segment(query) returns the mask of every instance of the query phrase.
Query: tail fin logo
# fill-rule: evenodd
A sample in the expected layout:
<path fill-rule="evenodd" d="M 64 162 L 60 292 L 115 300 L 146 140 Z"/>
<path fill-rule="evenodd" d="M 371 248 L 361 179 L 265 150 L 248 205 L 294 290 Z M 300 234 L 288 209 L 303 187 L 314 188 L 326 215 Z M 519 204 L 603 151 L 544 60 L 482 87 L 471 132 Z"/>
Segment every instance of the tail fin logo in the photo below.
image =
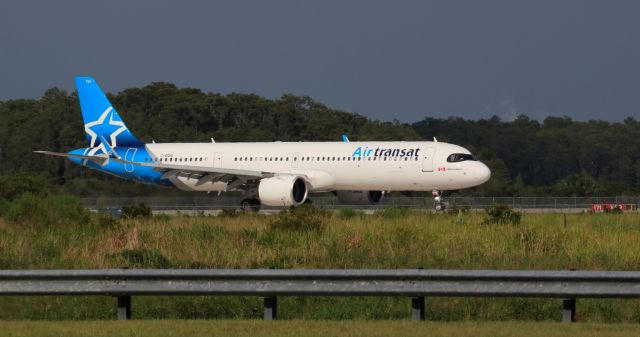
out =
<path fill-rule="evenodd" d="M 144 144 L 132 135 L 123 120 L 93 78 L 89 77 L 76 77 L 75 80 L 86 133 L 86 137 L 90 147 L 93 148 L 105 142 L 110 142 L 110 147 L 114 148 L 117 146 L 126 147 L 124 146 L 135 147 L 144 146 Z"/>
<path fill-rule="evenodd" d="M 117 120 L 119 117 L 111 105 L 100 115 L 100 117 L 95 121 L 85 124 L 85 132 L 91 137 L 90 142 L 90 147 L 95 147 L 98 140 L 99 142 L 98 134 L 110 139 L 110 144 L 113 148 L 117 147 L 117 136 L 128 129 L 127 128 L 122 120 Z"/>

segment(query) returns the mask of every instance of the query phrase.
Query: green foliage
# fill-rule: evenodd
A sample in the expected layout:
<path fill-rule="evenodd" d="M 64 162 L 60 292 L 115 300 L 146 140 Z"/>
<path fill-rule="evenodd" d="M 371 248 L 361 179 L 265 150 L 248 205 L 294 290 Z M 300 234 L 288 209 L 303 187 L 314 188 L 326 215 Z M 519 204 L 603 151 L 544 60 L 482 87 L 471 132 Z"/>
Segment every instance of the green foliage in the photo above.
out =
<path fill-rule="evenodd" d="M 322 232 L 326 223 L 331 216 L 330 212 L 317 207 L 309 203 L 305 203 L 305 204 L 282 211 L 276 215 L 274 215 L 272 220 L 269 225 L 271 229 L 300 232 L 309 231 Z"/>
<path fill-rule="evenodd" d="M 12 174 L 7 174 L 0 176 L 0 199 L 12 200 L 23 193 L 29 193 L 35 195 L 43 196 L 50 192 L 50 184 L 43 176 L 31 174 L 24 172 L 20 172 Z"/>
<path fill-rule="evenodd" d="M 113 216 L 114 215 L 101 213 L 93 217 L 93 220 L 96 225 L 101 228 L 112 228 L 116 227 L 119 223 L 118 220 Z"/>
<path fill-rule="evenodd" d="M 379 216 L 384 218 L 393 219 L 404 217 L 408 215 L 411 211 L 406 207 L 388 207 L 386 208 L 380 209 L 375 212 L 375 215 Z"/>
<path fill-rule="evenodd" d="M 66 195 L 52 195 L 42 196 L 29 193 L 22 193 L 6 206 L 3 217 L 14 224 L 27 225 L 40 228 L 51 227 L 80 226 L 88 224 L 90 219 L 89 213 L 84 207 L 77 197 Z"/>
<path fill-rule="evenodd" d="M 171 216 L 167 214 L 161 213 L 153 216 L 153 219 L 160 222 L 167 222 L 171 220 Z"/>
<path fill-rule="evenodd" d="M 171 268 L 172 264 L 159 250 L 155 249 L 144 249 L 127 249 L 120 252 L 117 256 L 121 258 L 126 264 L 126 267 L 135 267 L 158 268 Z"/>
<path fill-rule="evenodd" d="M 509 207 L 505 205 L 496 205 L 486 209 L 487 218 L 486 221 L 492 224 L 507 224 L 516 225 L 520 223 L 522 214 L 513 210 Z"/>
<path fill-rule="evenodd" d="M 140 202 L 135 204 L 123 206 L 122 209 L 122 214 L 124 218 L 150 218 L 152 215 L 152 211 L 144 202 Z"/>
<path fill-rule="evenodd" d="M 363 212 L 359 210 L 354 210 L 353 208 L 347 207 L 343 207 L 345 208 L 340 208 L 338 211 L 338 217 L 345 220 L 354 218 L 355 217 L 360 217 L 364 215 L 364 212 Z"/>
<path fill-rule="evenodd" d="M 591 196 L 597 196 L 602 194 L 605 189 L 602 185 L 598 183 L 598 182 L 584 171 L 578 174 L 573 174 L 566 177 L 557 182 L 553 187 L 554 194 L 561 196 L 582 196 L 586 195 Z"/>
<path fill-rule="evenodd" d="M 218 215 L 219 217 L 228 218 L 233 218 L 237 217 L 242 214 L 242 211 L 236 208 L 225 208 L 221 210 L 221 211 Z"/>

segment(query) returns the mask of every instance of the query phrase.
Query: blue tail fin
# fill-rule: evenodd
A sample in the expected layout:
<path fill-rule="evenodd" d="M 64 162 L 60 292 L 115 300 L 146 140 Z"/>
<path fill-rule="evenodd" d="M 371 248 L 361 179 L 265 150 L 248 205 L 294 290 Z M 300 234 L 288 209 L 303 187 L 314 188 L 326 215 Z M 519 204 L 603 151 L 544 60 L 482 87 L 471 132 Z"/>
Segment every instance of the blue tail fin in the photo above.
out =
<path fill-rule="evenodd" d="M 89 147 L 98 147 L 104 141 L 109 142 L 108 147 L 135 147 L 145 145 L 133 136 L 123 121 L 104 94 L 94 79 L 90 77 L 76 77 L 75 81 L 83 117 L 86 135 L 89 143 Z"/>

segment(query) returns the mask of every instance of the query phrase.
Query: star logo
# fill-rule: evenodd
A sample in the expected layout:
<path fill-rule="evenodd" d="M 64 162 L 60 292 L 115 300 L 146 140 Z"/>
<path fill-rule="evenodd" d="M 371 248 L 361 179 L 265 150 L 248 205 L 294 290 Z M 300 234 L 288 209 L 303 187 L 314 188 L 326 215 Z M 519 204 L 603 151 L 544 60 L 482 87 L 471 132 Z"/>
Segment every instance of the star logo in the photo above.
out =
<path fill-rule="evenodd" d="M 98 120 L 85 124 L 85 132 L 91 136 L 90 145 L 91 148 L 95 147 L 96 142 L 98 139 L 98 133 L 106 138 L 110 137 L 111 147 L 115 148 L 117 145 L 117 136 L 126 130 L 126 127 L 122 121 L 113 120 L 115 111 L 112 106 L 109 106 L 101 115 Z M 101 143 L 101 147 L 105 147 Z"/>
<path fill-rule="evenodd" d="M 108 152 L 104 144 L 101 142 L 99 146 L 97 147 L 90 148 L 86 148 L 83 153 L 83 155 L 93 156 L 103 154 L 108 154 Z M 105 161 L 101 164 L 101 166 L 105 166 L 106 165 L 110 162 L 109 157 L 107 157 Z M 87 166 L 87 164 L 89 160 L 84 158 L 82 162 L 84 166 Z"/>

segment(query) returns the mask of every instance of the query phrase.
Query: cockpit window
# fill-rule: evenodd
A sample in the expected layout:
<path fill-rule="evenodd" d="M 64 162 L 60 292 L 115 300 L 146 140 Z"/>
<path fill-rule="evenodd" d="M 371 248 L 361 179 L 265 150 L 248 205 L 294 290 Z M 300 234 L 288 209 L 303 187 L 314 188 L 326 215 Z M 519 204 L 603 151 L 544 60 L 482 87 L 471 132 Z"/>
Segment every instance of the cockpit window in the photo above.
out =
<path fill-rule="evenodd" d="M 447 162 L 460 162 L 469 160 L 471 161 L 475 161 L 477 160 L 474 156 L 470 154 L 459 153 L 456 153 L 449 155 L 447 159 Z"/>

